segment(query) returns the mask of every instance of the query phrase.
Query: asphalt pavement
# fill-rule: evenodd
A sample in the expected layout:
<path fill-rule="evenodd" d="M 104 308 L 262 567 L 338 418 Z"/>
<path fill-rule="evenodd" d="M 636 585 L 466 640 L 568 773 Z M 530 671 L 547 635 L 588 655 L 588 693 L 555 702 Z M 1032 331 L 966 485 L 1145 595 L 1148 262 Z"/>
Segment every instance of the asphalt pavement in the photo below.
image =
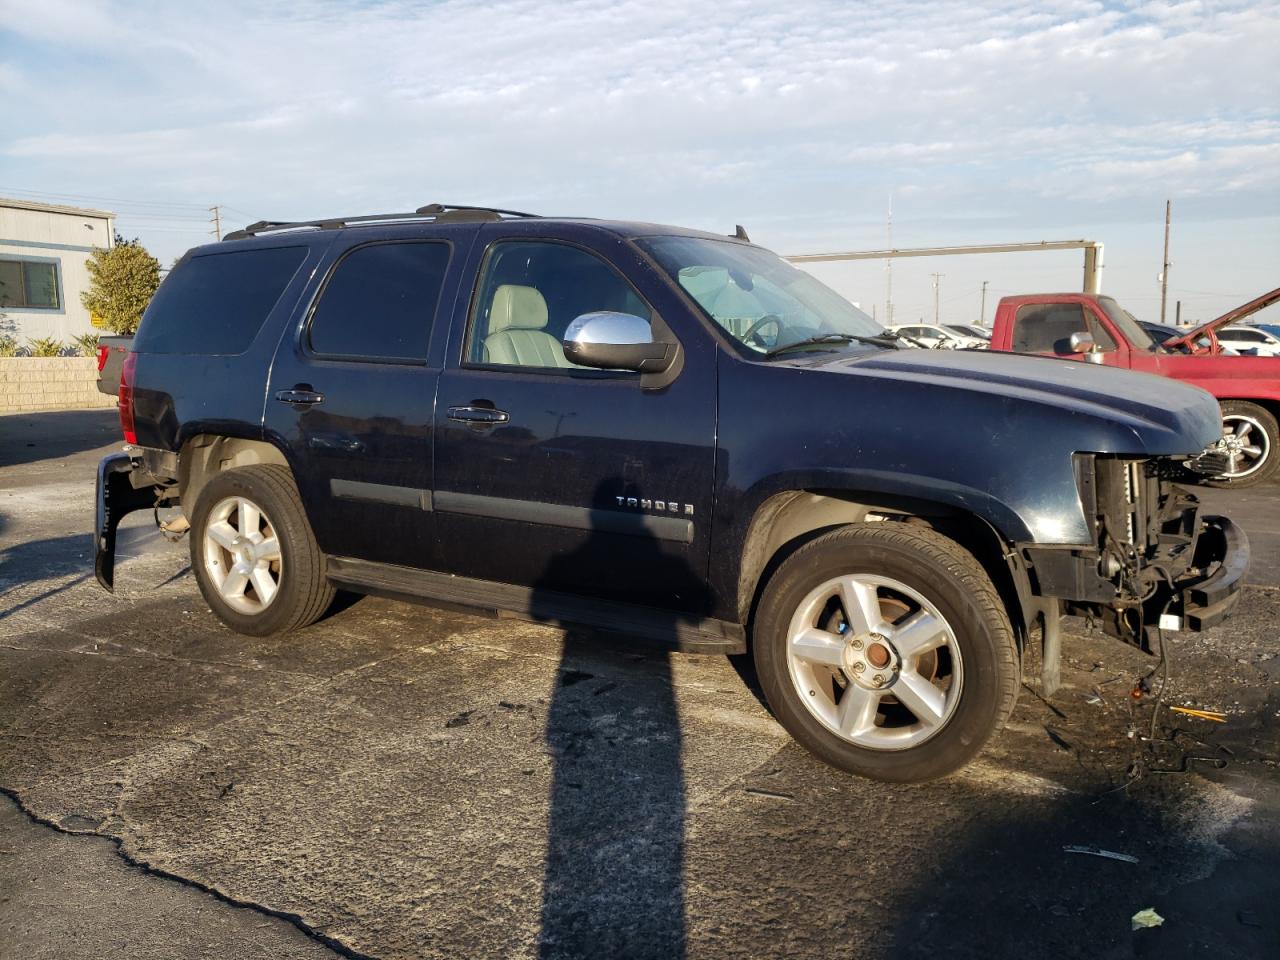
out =
<path fill-rule="evenodd" d="M 1243 524 L 1254 546 L 1250 584 L 1233 620 L 1208 632 L 1171 637 L 1172 703 L 1223 711 L 1227 724 L 1180 718 L 1150 747 L 1142 741 L 1152 709 L 1127 694 L 1152 660 L 1072 620 L 1061 690 L 1046 702 L 1029 679 L 1009 726 L 973 765 L 940 783 L 894 787 L 848 777 L 817 763 L 787 738 L 753 694 L 749 669 L 728 659 L 666 654 L 577 632 L 367 598 L 292 636 L 257 641 L 228 632 L 207 612 L 190 573 L 186 543 L 168 544 L 141 513 L 122 529 L 116 595 L 104 594 L 91 578 L 93 465 L 118 445 L 112 411 L 0 416 L 0 787 L 13 802 L 0 801 L 0 957 L 268 956 L 467 957 L 1189 957 L 1280 957 L 1280 564 L 1280 484 L 1252 491 L 1201 491 L 1209 506 Z M 1162 927 L 1131 931 L 1130 916 L 1151 906 L 1166 919 Z M 1070 844 L 1127 854 L 1137 862 L 1063 851 Z"/>

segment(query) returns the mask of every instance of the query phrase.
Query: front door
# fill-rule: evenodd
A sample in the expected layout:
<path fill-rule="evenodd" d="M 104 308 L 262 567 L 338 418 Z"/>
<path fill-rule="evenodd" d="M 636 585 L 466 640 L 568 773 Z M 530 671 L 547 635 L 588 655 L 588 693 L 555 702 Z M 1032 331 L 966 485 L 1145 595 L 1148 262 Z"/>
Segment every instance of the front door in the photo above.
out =
<path fill-rule="evenodd" d="M 715 392 L 713 347 L 684 344 L 684 366 L 675 380 L 659 389 L 642 388 L 640 374 L 579 368 L 566 360 L 560 342 L 566 326 L 580 314 L 602 310 L 626 312 L 655 322 L 655 307 L 619 268 L 619 261 L 632 266 L 638 255 L 618 240 L 613 252 L 541 239 L 503 237 L 497 225 L 483 229 L 494 241 L 483 253 L 463 343 L 451 344 L 442 375 L 436 419 L 436 515 L 447 569 L 457 574 L 549 590 L 691 612 L 704 611 L 713 491 Z"/>
<path fill-rule="evenodd" d="M 449 270 L 451 260 L 461 261 L 466 253 L 445 240 L 388 240 L 364 244 L 345 252 L 333 267 L 302 327 L 278 349 L 269 387 L 265 426 L 288 446 L 307 513 L 321 550 L 332 555 L 422 567 L 435 566 L 436 544 L 430 509 L 435 392 L 440 370 L 428 365 L 428 346 L 439 304 L 446 325 L 459 266 Z"/>

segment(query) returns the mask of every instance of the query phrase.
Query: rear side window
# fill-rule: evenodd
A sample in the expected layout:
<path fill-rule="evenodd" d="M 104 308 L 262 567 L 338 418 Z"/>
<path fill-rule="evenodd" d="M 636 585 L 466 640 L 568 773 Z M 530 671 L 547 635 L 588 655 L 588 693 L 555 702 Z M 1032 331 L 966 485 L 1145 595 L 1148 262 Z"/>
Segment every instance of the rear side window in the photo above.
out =
<path fill-rule="evenodd" d="M 133 346 L 138 352 L 213 355 L 238 355 L 247 349 L 306 256 L 308 247 L 293 246 L 197 255 L 179 264 L 163 282 L 147 309 Z"/>
<path fill-rule="evenodd" d="M 412 242 L 377 243 L 354 249 L 340 261 L 323 290 L 308 327 L 310 348 L 317 354 L 338 357 L 412 361 L 425 361 L 429 336 L 450 255 L 450 246 L 445 242 Z"/>
<path fill-rule="evenodd" d="M 1116 350 L 1115 342 L 1102 326 L 1078 303 L 1025 304 L 1017 310 L 1011 348 L 1016 352 L 1053 354 L 1061 356 L 1071 355 L 1070 338 L 1075 333 L 1089 333 L 1102 351 Z"/>

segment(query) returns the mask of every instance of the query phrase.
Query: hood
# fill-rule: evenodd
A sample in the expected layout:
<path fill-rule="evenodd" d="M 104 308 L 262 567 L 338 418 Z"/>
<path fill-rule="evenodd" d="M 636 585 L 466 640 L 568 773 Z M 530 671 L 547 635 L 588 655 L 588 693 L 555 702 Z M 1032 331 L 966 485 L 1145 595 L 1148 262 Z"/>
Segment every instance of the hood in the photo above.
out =
<path fill-rule="evenodd" d="M 1166 346 L 1170 344 L 1193 343 L 1200 337 L 1232 324 L 1237 323 L 1280 300 L 1280 288 L 1275 289 L 1239 306 L 1175 339 L 1166 342 Z"/>
<path fill-rule="evenodd" d="M 862 353 L 855 357 L 823 355 L 824 359 L 811 366 L 826 372 L 880 377 L 888 381 L 907 381 L 916 387 L 925 386 L 962 391 L 1019 407 L 1049 408 L 1077 420 L 1083 418 L 1111 425 L 1116 449 L 1091 451 L 1188 455 L 1198 453 L 1221 436 L 1220 412 L 1216 400 L 1203 389 L 1162 377 L 1076 361 L 985 351 L 946 351 L 900 350 Z M 940 395 L 941 405 L 948 400 Z"/>

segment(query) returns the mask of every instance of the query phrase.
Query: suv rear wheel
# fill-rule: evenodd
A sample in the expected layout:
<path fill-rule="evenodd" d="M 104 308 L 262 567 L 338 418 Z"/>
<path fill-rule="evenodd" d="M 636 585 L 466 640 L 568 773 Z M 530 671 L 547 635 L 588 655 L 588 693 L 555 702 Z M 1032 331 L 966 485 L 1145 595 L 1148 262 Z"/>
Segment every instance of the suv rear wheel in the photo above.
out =
<path fill-rule="evenodd" d="M 191 560 L 202 594 L 216 616 L 235 631 L 254 636 L 265 636 L 305 626 L 319 618 L 332 601 L 335 591 L 324 576 L 322 556 L 311 531 L 289 470 L 275 464 L 232 469 L 215 475 L 203 489 L 192 512 Z"/>
<path fill-rule="evenodd" d="M 816 538 L 782 563 L 769 582 L 762 597 L 753 638 L 755 663 L 766 698 L 777 719 L 800 744 L 834 767 L 875 779 L 908 782 L 932 779 L 954 771 L 976 755 L 1010 714 L 1017 694 L 1018 664 L 1012 630 L 996 589 L 978 562 L 957 544 L 933 531 L 892 522 L 851 525 Z"/>

